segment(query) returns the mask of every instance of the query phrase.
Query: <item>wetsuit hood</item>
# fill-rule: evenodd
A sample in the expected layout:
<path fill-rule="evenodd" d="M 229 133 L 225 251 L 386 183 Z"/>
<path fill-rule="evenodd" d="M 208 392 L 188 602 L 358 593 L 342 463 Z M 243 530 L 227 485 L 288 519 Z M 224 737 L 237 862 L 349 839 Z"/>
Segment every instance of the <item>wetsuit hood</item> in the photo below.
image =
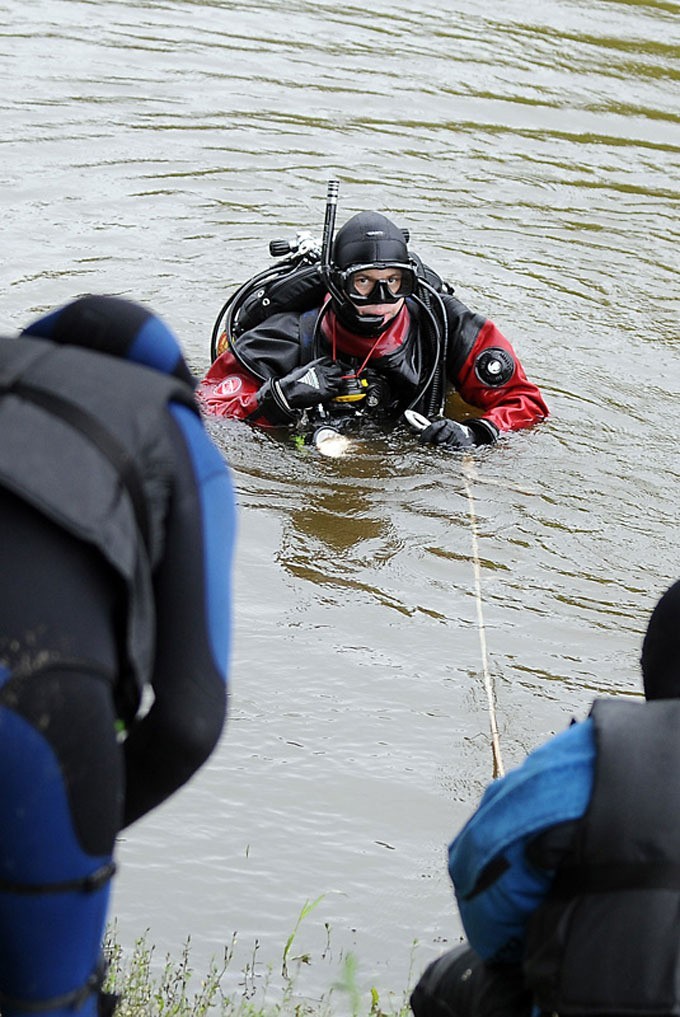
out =
<path fill-rule="evenodd" d="M 641 664 L 645 694 L 647 700 L 673 698 L 680 698 L 680 581 L 677 581 L 663 594 L 653 610 L 643 642 Z"/>
<path fill-rule="evenodd" d="M 401 229 L 385 216 L 378 212 L 368 211 L 355 214 L 338 231 L 332 248 L 332 263 L 329 283 L 334 309 L 344 326 L 359 335 L 373 338 L 389 326 L 389 319 L 373 315 L 360 315 L 346 290 L 344 280 L 354 267 L 375 268 L 398 266 L 407 271 L 413 271 L 407 248 L 408 232 Z"/>
<path fill-rule="evenodd" d="M 119 297 L 104 295 L 85 295 L 35 320 L 22 331 L 24 335 L 48 339 L 59 344 L 74 345 L 141 364 L 184 381 L 195 388 L 196 382 L 185 361 L 177 338 L 167 325 L 158 317 L 140 304 Z"/>
<path fill-rule="evenodd" d="M 372 266 L 379 267 L 400 264 L 408 264 L 409 258 L 407 246 L 408 235 L 394 224 L 390 219 L 378 212 L 369 211 L 356 214 L 345 223 L 337 233 L 333 247 L 332 261 L 335 267 L 346 270 L 355 265 Z"/>

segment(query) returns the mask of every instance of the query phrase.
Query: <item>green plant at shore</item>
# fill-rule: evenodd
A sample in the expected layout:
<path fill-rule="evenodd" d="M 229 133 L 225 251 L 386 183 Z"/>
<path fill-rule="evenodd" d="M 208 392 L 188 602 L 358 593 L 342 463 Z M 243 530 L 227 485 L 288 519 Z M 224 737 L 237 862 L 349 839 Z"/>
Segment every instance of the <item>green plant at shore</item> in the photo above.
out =
<path fill-rule="evenodd" d="M 267 1001 L 269 981 L 256 986 L 255 973 L 258 944 L 256 940 L 251 961 L 245 965 L 238 988 L 226 992 L 223 982 L 233 960 L 236 935 L 225 949 L 220 961 L 213 960 L 207 973 L 198 980 L 190 962 L 191 941 L 187 939 L 179 959 L 167 958 L 159 974 L 154 963 L 154 947 L 148 944 L 146 934 L 137 940 L 130 956 L 126 958 L 117 938 L 115 925 L 108 930 L 103 949 L 110 965 L 104 990 L 120 996 L 114 1017 L 254 1017 L 385 1017 L 412 1017 L 405 992 L 397 1005 L 383 1006 L 376 988 L 372 988 L 368 999 L 363 996 L 357 984 L 357 959 L 349 953 L 343 959 L 340 975 L 323 997 L 311 1000 L 296 992 L 295 973 L 289 969 L 292 962 L 310 964 L 307 953 L 292 959 L 291 948 L 301 923 L 319 902 L 320 898 L 305 904 L 282 952 L 282 971 L 283 985 L 274 1001 Z"/>
<path fill-rule="evenodd" d="M 104 951 L 110 964 L 105 990 L 119 995 L 120 999 L 116 1009 L 116 1017 L 198 1017 L 202 1017 L 221 1001 L 220 981 L 229 963 L 229 947 L 225 952 L 224 963 L 222 967 L 213 962 L 199 989 L 190 991 L 190 983 L 193 973 L 190 964 L 190 940 L 187 940 L 179 960 L 174 963 L 168 956 L 161 975 L 153 973 L 152 966 L 154 947 L 147 944 L 146 935 L 137 940 L 130 958 L 126 961 L 121 947 L 115 938 L 115 933 L 110 931 L 105 942 Z M 225 1009 L 223 1013 L 237 1012 Z"/>
<path fill-rule="evenodd" d="M 306 901 L 300 912 L 293 930 L 289 936 L 284 947 L 282 959 L 282 976 L 288 980 L 289 975 L 287 963 L 290 951 L 297 933 L 303 920 L 313 911 L 322 900 L 324 895 L 321 895 L 312 902 Z"/>

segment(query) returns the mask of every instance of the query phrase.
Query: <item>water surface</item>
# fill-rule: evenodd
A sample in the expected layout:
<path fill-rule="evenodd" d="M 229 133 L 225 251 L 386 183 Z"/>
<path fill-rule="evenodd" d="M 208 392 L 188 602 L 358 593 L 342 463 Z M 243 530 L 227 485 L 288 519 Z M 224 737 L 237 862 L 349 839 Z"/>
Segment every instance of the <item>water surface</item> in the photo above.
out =
<path fill-rule="evenodd" d="M 189 934 L 197 970 L 238 933 L 233 982 L 255 955 L 255 985 L 270 966 L 275 994 L 283 947 L 305 902 L 322 898 L 297 932 L 294 952 L 310 954 L 299 975 L 299 992 L 313 996 L 328 988 L 349 951 L 358 958 L 360 987 L 398 992 L 461 931 L 445 871 L 445 847 L 492 776 L 489 719 L 474 581 L 472 523 L 478 527 L 483 618 L 504 763 L 509 767 L 601 694 L 638 695 L 640 642 L 647 616 L 660 593 L 680 574 L 677 543 L 679 378 L 677 293 L 678 123 L 678 3 L 626 0 L 508 0 L 493 12 L 471 2 L 392 4 L 294 0 L 244 2 L 38 0 L 0 3 L 3 328 L 12 333 L 34 315 L 85 292 L 113 292 L 146 302 L 176 329 L 197 374 L 206 368 L 212 323 L 229 289 L 268 263 L 268 240 L 306 229 L 321 233 L 327 179 L 340 178 L 339 223 L 359 209 L 377 208 L 411 229 L 413 247 L 451 281 L 462 300 L 497 321 L 546 395 L 553 417 L 544 425 L 476 455 L 473 462 L 417 447 L 407 434 L 367 435 L 349 460 L 328 460 L 235 423 L 212 423 L 211 430 L 233 467 L 240 505 L 231 717 L 220 748 L 191 786 L 124 835 L 113 910 L 125 946 L 148 928 L 159 952 L 177 954 Z"/>

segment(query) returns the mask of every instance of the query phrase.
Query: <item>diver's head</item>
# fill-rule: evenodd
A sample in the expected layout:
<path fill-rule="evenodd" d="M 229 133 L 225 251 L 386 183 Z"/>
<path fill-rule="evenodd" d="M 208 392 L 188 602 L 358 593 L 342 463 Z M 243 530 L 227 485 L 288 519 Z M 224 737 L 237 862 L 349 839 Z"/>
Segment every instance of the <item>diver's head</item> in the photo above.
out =
<path fill-rule="evenodd" d="M 407 248 L 408 232 L 400 229 L 388 218 L 378 212 L 361 212 L 349 219 L 338 232 L 333 245 L 329 283 L 334 308 L 339 318 L 346 327 L 359 334 L 369 336 L 378 336 L 402 308 L 404 299 L 413 293 L 416 283 L 415 269 Z"/>
<path fill-rule="evenodd" d="M 641 665 L 646 700 L 680 698 L 680 581 L 677 581 L 665 592 L 656 605 L 652 613 L 642 647 Z"/>

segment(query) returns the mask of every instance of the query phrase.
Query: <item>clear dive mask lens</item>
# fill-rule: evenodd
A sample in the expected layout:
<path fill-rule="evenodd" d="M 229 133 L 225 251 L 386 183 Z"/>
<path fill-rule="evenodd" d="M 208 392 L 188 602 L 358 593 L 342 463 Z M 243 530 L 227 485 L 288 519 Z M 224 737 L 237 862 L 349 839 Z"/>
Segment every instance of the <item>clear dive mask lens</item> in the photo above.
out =
<path fill-rule="evenodd" d="M 366 306 L 395 303 L 414 292 L 416 280 L 413 268 L 407 264 L 399 264 L 384 266 L 374 265 L 353 266 L 342 272 L 342 288 L 355 306 Z M 381 278 L 376 278 L 372 275 L 376 270 L 381 272 Z"/>

